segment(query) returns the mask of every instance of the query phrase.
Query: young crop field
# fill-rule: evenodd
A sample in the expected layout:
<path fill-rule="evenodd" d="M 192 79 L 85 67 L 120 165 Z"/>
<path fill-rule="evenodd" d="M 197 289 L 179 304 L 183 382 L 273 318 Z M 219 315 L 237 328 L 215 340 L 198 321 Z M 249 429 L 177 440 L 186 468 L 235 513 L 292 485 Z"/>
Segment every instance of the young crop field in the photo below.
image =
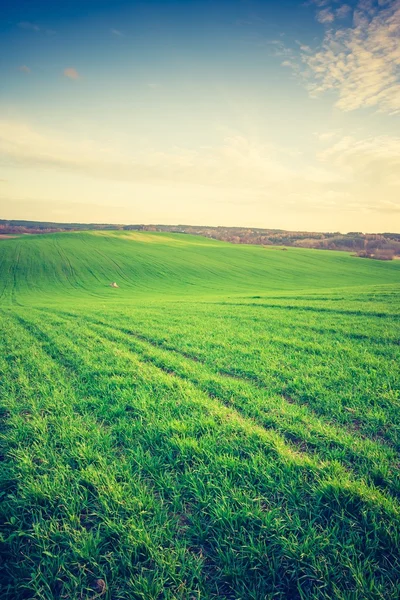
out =
<path fill-rule="evenodd" d="M 234 245 L 189 235 L 122 232 L 91 232 L 18 237 L 0 241 L 0 527 L 0 595 L 1 599 L 139 600 L 318 600 L 397 600 L 400 596 L 400 261 L 382 262 L 358 258 L 340 252 Z"/>

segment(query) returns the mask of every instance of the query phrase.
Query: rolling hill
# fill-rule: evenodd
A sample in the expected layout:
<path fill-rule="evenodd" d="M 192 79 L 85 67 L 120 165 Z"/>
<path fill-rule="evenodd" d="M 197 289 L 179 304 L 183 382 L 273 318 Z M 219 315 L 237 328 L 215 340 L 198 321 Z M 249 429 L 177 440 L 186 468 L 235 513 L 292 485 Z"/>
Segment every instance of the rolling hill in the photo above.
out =
<path fill-rule="evenodd" d="M 342 252 L 327 252 L 306 249 L 247 246 L 229 244 L 196 236 L 139 232 L 88 232 L 84 233 L 64 233 L 36 236 L 26 236 L 0 241 L 1 282 L 0 292 L 3 303 L 10 302 L 50 301 L 66 295 L 78 298 L 121 298 L 133 300 L 147 296 L 153 298 L 171 296 L 209 295 L 280 292 L 330 289 L 353 286 L 400 284 L 400 260 L 392 263 L 363 260 Z M 107 287 L 115 280 L 121 288 L 118 292 Z"/>
<path fill-rule="evenodd" d="M 234 245 L 189 235 L 138 232 L 94 231 L 18 237 L 0 241 L 0 598 L 7 600 L 99 599 L 118 600 L 397 600 L 400 596 L 400 379 L 400 262 L 367 261 L 341 252 Z"/>

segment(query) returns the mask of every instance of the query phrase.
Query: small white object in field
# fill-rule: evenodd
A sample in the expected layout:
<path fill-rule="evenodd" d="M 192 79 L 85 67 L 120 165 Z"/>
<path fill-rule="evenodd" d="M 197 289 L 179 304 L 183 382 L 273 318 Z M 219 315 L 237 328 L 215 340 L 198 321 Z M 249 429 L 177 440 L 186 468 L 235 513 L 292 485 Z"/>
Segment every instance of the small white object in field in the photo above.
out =
<path fill-rule="evenodd" d="M 110 287 L 117 288 L 119 287 L 116 282 L 112 282 L 111 284 L 110 282 Z"/>

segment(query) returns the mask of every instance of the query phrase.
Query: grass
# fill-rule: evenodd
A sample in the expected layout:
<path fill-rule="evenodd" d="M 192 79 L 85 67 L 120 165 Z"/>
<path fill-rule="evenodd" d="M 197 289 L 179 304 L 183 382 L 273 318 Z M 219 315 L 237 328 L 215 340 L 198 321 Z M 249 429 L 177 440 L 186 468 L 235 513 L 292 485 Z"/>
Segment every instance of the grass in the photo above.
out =
<path fill-rule="evenodd" d="M 1 304 L 0 513 L 0 598 L 145 600 L 374 599 L 400 598 L 400 479 L 399 312 L 400 264 L 358 259 L 347 254 L 323 251 L 235 246 L 192 236 L 139 233 L 63 233 L 0 241 Z M 120 289 L 107 287 L 116 280 Z"/>

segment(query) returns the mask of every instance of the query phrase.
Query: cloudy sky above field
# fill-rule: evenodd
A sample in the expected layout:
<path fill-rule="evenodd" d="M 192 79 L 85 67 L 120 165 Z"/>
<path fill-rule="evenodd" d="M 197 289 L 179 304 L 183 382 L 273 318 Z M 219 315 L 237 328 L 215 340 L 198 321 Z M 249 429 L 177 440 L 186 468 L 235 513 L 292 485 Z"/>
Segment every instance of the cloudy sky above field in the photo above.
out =
<path fill-rule="evenodd" d="M 71 0 L 59 3 L 46 0 L 0 0 L 0 218 L 95 222 L 233 225 L 316 230 L 400 231 L 400 0 L 283 0 L 279 2 L 243 0 L 185 0 L 177 1 Z"/>

